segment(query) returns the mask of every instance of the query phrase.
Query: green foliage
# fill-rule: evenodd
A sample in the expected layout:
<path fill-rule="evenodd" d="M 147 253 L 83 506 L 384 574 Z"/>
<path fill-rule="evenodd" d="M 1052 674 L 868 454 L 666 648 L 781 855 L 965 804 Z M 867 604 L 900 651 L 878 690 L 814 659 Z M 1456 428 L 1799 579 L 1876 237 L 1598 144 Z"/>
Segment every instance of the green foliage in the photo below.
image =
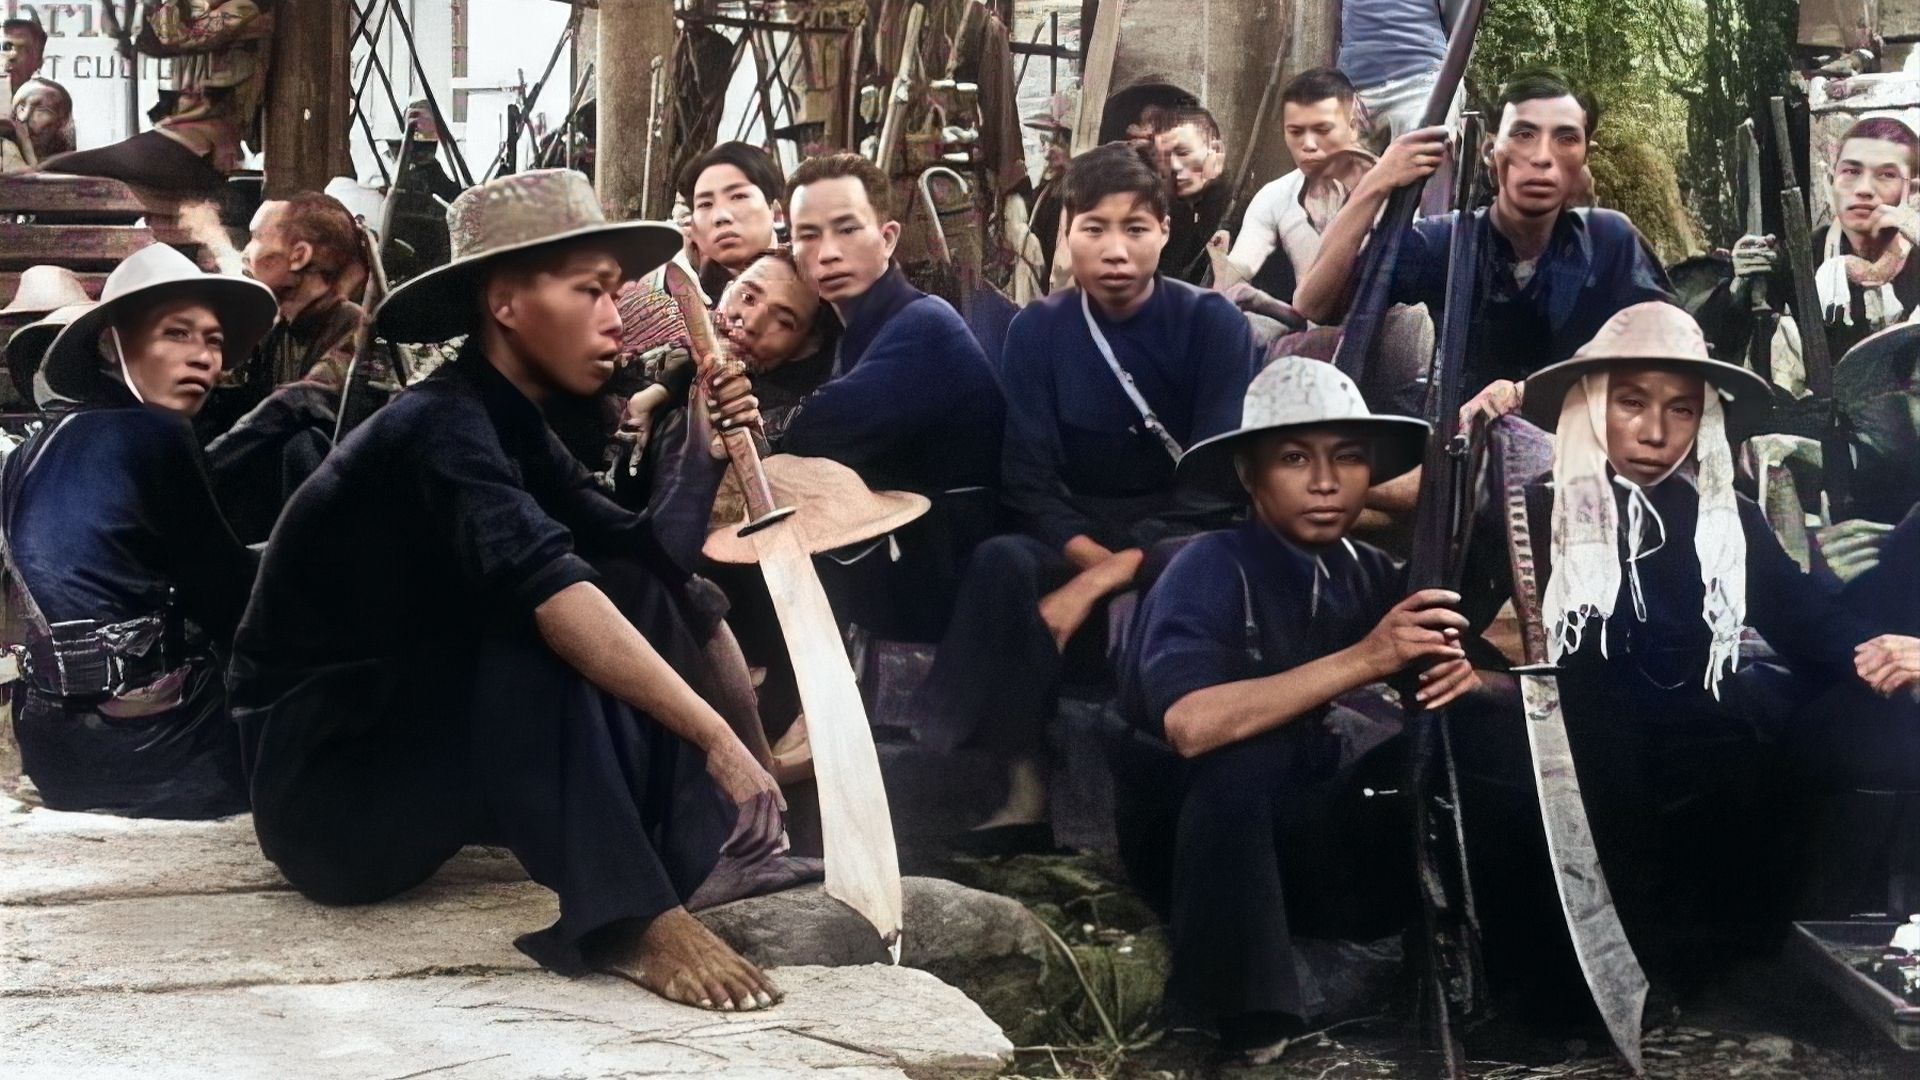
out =
<path fill-rule="evenodd" d="M 1729 246 L 1741 229 L 1732 136 L 1741 119 L 1749 115 L 1764 118 L 1767 97 L 1784 92 L 1791 64 L 1789 51 L 1797 0 L 1489 0 L 1469 78 L 1470 95 L 1485 110 L 1503 81 L 1518 70 L 1542 66 L 1558 68 L 1595 96 L 1602 110 L 1593 170 L 1600 201 L 1630 214 L 1666 260 L 1676 260 L 1701 244 L 1701 231 L 1710 244 Z"/>

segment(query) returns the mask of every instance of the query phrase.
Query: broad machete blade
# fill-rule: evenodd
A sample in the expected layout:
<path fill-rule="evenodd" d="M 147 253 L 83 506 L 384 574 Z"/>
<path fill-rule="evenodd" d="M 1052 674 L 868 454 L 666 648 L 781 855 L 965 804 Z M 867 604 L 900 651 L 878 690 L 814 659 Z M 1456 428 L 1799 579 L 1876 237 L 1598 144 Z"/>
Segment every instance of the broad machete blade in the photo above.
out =
<path fill-rule="evenodd" d="M 887 797 L 864 705 L 835 618 L 812 561 L 789 521 L 750 534 L 789 652 L 808 722 L 825 849 L 826 890 L 874 924 L 898 964 L 903 916 L 901 880 Z"/>
<path fill-rule="evenodd" d="M 1492 425 L 1504 486 L 1506 530 L 1514 584 L 1513 600 L 1528 665 L 1514 669 L 1520 681 L 1531 762 L 1556 886 L 1571 940 L 1586 983 L 1617 1049 L 1636 1075 L 1643 1075 L 1642 1015 L 1649 984 L 1618 917 L 1600 862 L 1580 789 L 1553 667 L 1549 665 L 1526 490 L 1529 474 L 1540 472 L 1541 447 L 1524 445 L 1545 441 L 1538 431 L 1516 417 L 1506 417 Z"/>
<path fill-rule="evenodd" d="M 1563 716 L 1556 678 L 1551 675 L 1519 674 L 1531 758 L 1556 887 L 1581 969 L 1614 1044 L 1637 1076 L 1644 1073 L 1641 1044 L 1643 1011 L 1649 985 L 1617 914 L 1591 834 Z"/>
<path fill-rule="evenodd" d="M 827 891 L 874 925 L 897 965 L 900 955 L 903 915 L 902 891 L 890 811 L 868 720 L 836 620 L 813 563 L 792 524 L 790 508 L 776 508 L 751 434 L 739 429 L 721 434 L 737 477 L 747 493 L 751 524 L 741 528 L 751 538 L 789 652 L 809 730 L 824 846 Z M 666 265 L 662 283 L 681 313 L 701 373 L 735 363 L 720 338 L 689 274 L 675 263 Z"/>

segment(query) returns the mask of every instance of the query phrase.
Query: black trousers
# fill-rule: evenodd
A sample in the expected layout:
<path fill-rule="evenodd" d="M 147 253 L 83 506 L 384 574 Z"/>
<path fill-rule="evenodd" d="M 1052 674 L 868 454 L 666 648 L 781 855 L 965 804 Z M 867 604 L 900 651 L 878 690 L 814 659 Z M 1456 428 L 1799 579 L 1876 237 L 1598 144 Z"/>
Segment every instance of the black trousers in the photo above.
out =
<path fill-rule="evenodd" d="M 1164 745 L 1137 735 L 1115 753 L 1119 840 L 1129 877 L 1169 917 L 1174 963 L 1167 989 L 1169 1007 L 1179 1016 L 1212 1023 L 1249 1014 L 1282 1013 L 1306 1020 L 1323 1014 L 1327 997 L 1296 953 L 1295 938 L 1367 941 L 1401 930 L 1415 908 L 1407 804 L 1395 792 L 1405 786 L 1405 739 L 1393 738 L 1342 769 L 1340 740 L 1317 717 L 1307 718 L 1186 761 L 1176 758 Z"/>
<path fill-rule="evenodd" d="M 1079 572 L 1061 550 L 1026 534 L 1003 534 L 979 543 L 965 564 L 950 622 L 941 638 L 932 670 L 915 696 L 912 709 L 926 719 L 921 740 L 939 751 L 971 746 L 1005 754 L 1031 753 L 1043 745 L 1045 724 L 1052 717 L 1063 680 L 1105 685 L 1113 678 L 1108 653 L 1107 603 L 1101 603 L 1062 653 L 1038 612 L 1041 599 L 1070 582 Z M 1149 547 L 1133 586 L 1144 593 L 1192 536 L 1164 540 Z"/>
<path fill-rule="evenodd" d="M 205 160 L 178 142 L 159 132 L 146 131 L 109 146 L 57 155 L 42 164 L 45 172 L 110 178 L 171 193 L 190 194 L 217 194 L 224 189 L 225 177 Z"/>
<path fill-rule="evenodd" d="M 135 720 L 109 717 L 92 708 L 71 706 L 40 696 L 16 682 L 12 697 L 15 730 L 26 771 L 49 809 L 100 812 L 129 817 L 208 819 L 244 812 L 247 808 L 246 786 L 241 767 L 241 742 L 228 715 L 220 669 L 210 662 L 196 662 L 189 672 L 181 706 Z"/>
<path fill-rule="evenodd" d="M 963 574 L 951 622 L 938 647 L 933 668 L 914 698 L 912 709 L 926 720 L 920 739 L 938 751 L 973 745 L 1005 754 L 1029 753 L 1042 745 L 1045 721 L 1051 716 L 1066 660 L 1037 611 L 1040 599 L 1070 581 L 1078 571 L 1061 551 L 1029 535 L 1011 534 L 992 537 L 975 548 Z M 1102 641 L 1104 620 L 1096 616 L 1068 646 L 1074 660 L 1098 671 L 1101 648 L 1084 643 Z"/>
<path fill-rule="evenodd" d="M 470 667 L 449 681 L 428 673 L 343 668 L 321 674 L 283 697 L 270 711 L 242 716 L 254 739 L 252 778 L 256 826 L 263 850 L 301 893 L 322 903 L 351 904 L 382 901 L 425 881 L 465 844 L 502 844 L 510 849 L 534 879 L 559 894 L 561 914 L 556 925 L 518 944 L 546 966 L 565 972 L 580 968 L 582 940 L 615 921 L 648 919 L 682 903 L 710 873 L 735 813 L 705 772 L 703 755 L 659 724 L 599 690 L 551 652 L 526 620 L 489 629 Z M 603 587 L 640 631 L 683 675 L 698 676 L 701 657 L 671 591 L 631 564 L 601 564 Z"/>
<path fill-rule="evenodd" d="M 1609 671 L 1562 677 L 1561 699 L 1584 804 L 1604 874 L 1626 933 L 1644 968 L 1657 980 L 1684 984 L 1721 958 L 1752 952 L 1757 936 L 1784 927 L 1789 865 L 1783 843 L 1785 800 L 1779 756 L 1749 719 L 1692 686 L 1671 692 L 1635 685 L 1641 678 L 1621 663 Z M 1530 1008 L 1565 1018 L 1591 1010 L 1559 905 L 1522 719 L 1516 712 L 1482 714 L 1457 715 L 1452 729 L 1461 764 L 1463 813 L 1490 979 Z"/>

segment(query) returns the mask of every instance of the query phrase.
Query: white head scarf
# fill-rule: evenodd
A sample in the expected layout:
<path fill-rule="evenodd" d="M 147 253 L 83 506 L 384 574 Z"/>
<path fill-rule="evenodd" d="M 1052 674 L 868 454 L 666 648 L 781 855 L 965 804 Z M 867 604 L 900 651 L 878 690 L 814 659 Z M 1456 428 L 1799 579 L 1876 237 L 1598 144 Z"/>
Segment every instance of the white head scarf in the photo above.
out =
<path fill-rule="evenodd" d="M 1624 567 L 1618 549 L 1622 525 L 1612 485 L 1628 491 L 1627 554 L 1624 564 L 1636 617 L 1644 622 L 1647 610 L 1636 563 L 1667 543 L 1665 526 L 1642 487 L 1609 471 L 1606 437 L 1606 406 L 1609 376 L 1601 372 L 1583 376 L 1567 393 L 1555 437 L 1554 500 L 1551 522 L 1552 564 L 1542 599 L 1543 615 L 1549 622 L 1549 659 L 1554 662 L 1579 649 L 1589 618 L 1611 618 Z M 1739 640 L 1746 610 L 1745 540 L 1733 494 L 1733 466 L 1719 393 L 1708 382 L 1695 450 L 1699 509 L 1694 538 L 1704 589 L 1703 617 L 1712 635 L 1703 684 L 1717 697 L 1721 675 L 1737 668 Z M 1649 525 L 1658 530 L 1658 540 L 1646 548 Z M 1607 645 L 1603 627 L 1600 644 L 1604 656 Z"/>

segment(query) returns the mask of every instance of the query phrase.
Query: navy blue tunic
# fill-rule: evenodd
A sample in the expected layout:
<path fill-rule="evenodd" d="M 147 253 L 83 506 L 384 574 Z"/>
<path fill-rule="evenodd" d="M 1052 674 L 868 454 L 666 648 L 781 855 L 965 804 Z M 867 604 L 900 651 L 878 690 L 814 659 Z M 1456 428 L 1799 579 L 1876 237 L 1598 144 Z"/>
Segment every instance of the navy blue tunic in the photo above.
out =
<path fill-rule="evenodd" d="M 1070 289 L 1028 306 L 1008 331 L 1002 374 L 1009 396 L 1003 498 L 1024 531 L 1058 550 L 1077 535 L 1087 535 L 1112 550 L 1149 546 L 1156 541 L 1225 523 L 1234 506 L 1174 489 L 1172 457 L 1143 422 L 1095 345 L 1083 317 L 1080 290 Z M 1239 426 L 1244 395 L 1256 369 L 1251 334 L 1246 318 L 1225 297 L 1161 276 L 1144 307 L 1124 321 L 1109 320 L 1094 305 L 1093 316 L 1147 403 L 1183 447 Z"/>
<path fill-rule="evenodd" d="M 1473 220 L 1482 233 L 1483 270 L 1480 317 L 1464 380 L 1469 394 L 1498 379 L 1518 381 L 1549 365 L 1569 358 L 1621 309 L 1650 300 L 1673 300 L 1665 273 L 1627 216 L 1608 210 L 1577 210 L 1560 214 L 1548 244 L 1525 285 L 1517 282 L 1512 246 L 1498 230 L 1490 227 L 1487 209 L 1474 212 Z M 1416 221 L 1405 233 L 1389 290 L 1392 303 L 1426 304 L 1437 329 L 1445 309 L 1449 247 L 1458 212 Z M 1419 404 L 1419 395 L 1395 396 L 1398 405 Z"/>
<path fill-rule="evenodd" d="M 24 584 L 48 621 L 113 623 L 174 611 L 190 624 L 173 646 L 189 668 L 178 705 L 136 717 L 105 718 L 91 704 L 47 698 L 16 685 L 15 724 L 26 768 L 50 808 L 172 818 L 209 818 L 246 810 L 239 740 L 227 717 L 220 665 L 252 586 L 257 560 L 233 535 L 214 500 L 205 460 L 186 420 L 137 404 L 123 392 L 121 405 L 81 409 L 26 444 L 5 462 L 6 538 Z"/>
<path fill-rule="evenodd" d="M 1256 519 L 1197 538 L 1176 556 L 1143 603 L 1137 616 L 1133 661 L 1124 675 L 1129 719 L 1142 731 L 1164 738 L 1164 713 L 1181 698 L 1201 689 L 1281 673 L 1358 643 L 1403 596 L 1404 573 L 1378 548 L 1359 542 L 1331 546 L 1318 557 L 1282 538 Z M 1309 716 L 1291 722 L 1307 725 Z"/>
<path fill-rule="evenodd" d="M 1286 671 L 1358 643 L 1400 598 L 1403 575 L 1382 552 L 1363 544 L 1335 544 L 1316 555 L 1289 543 L 1256 520 L 1197 538 L 1174 559 L 1141 606 L 1124 671 L 1122 705 L 1138 734 L 1115 759 L 1121 855 L 1133 880 L 1170 918 L 1173 955 L 1167 998 L 1176 1016 L 1219 1027 L 1224 1038 L 1262 1029 L 1261 1017 L 1314 1018 L 1338 1007 L 1335 978 L 1324 982 L 1304 960 L 1296 938 L 1371 940 L 1399 930 L 1408 914 L 1410 869 L 1403 844 L 1409 827 L 1403 803 L 1372 793 L 1401 787 L 1403 740 L 1391 739 L 1362 753 L 1329 722 L 1327 704 L 1272 729 L 1182 761 L 1164 752 L 1164 717 L 1169 707 L 1195 691 Z"/>
<path fill-rule="evenodd" d="M 797 404 L 775 446 L 779 451 L 833 459 L 855 470 L 872 488 L 906 490 L 929 494 L 965 487 L 990 487 L 997 483 L 1005 403 L 997 380 L 983 350 L 959 314 L 943 300 L 915 289 L 896 266 L 846 308 L 847 321 L 833 377 Z"/>

